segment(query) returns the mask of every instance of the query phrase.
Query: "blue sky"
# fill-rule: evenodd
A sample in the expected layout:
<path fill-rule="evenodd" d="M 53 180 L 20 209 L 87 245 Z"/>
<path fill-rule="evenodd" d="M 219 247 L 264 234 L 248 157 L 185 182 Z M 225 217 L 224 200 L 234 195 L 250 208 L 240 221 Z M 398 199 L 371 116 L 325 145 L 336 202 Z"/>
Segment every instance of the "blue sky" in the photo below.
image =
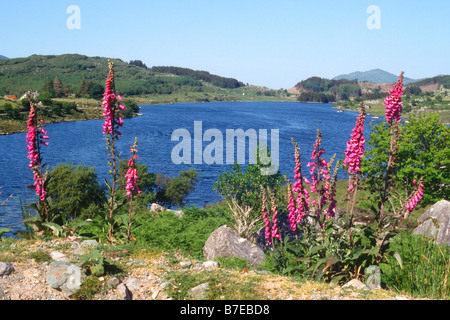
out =
<path fill-rule="evenodd" d="M 405 71 L 405 77 L 416 78 L 430 77 L 440 74 L 450 74 L 450 18 L 450 1 L 444 0 L 417 1 L 413 0 L 382 1 L 378 0 L 237 0 L 220 1 L 214 0 L 132 0 L 124 1 L 108 0 L 30 0 L 8 1 L 2 0 L 2 17 L 0 21 L 0 54 L 11 58 L 28 56 L 32 54 L 53 54 L 76 53 L 92 56 L 119 58 L 125 61 L 140 59 L 149 66 L 170 65 L 208 71 L 214 74 L 235 78 L 246 83 L 265 86 L 276 89 L 292 87 L 298 82 L 312 76 L 331 78 L 340 74 L 379 68 L 395 74 Z M 80 29 L 69 29 L 65 23 L 71 15 L 66 12 L 70 4 L 80 7 Z M 369 29 L 366 22 L 374 12 L 366 13 L 370 5 L 376 5 L 380 10 L 380 29 Z"/>

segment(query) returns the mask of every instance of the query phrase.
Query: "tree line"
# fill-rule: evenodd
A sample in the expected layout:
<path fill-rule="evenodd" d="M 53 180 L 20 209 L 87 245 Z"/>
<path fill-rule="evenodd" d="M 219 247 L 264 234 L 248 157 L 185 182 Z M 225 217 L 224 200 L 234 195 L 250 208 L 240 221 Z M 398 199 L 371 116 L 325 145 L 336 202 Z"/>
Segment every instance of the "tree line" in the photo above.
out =
<path fill-rule="evenodd" d="M 246 85 L 245 84 L 233 78 L 222 77 L 217 75 L 213 75 L 206 71 L 201 71 L 193 70 L 188 68 L 184 68 L 171 66 L 157 66 L 150 69 L 155 72 L 165 73 L 169 73 L 182 76 L 186 76 L 191 77 L 195 79 L 207 82 L 219 87 L 224 88 L 238 88 Z"/>

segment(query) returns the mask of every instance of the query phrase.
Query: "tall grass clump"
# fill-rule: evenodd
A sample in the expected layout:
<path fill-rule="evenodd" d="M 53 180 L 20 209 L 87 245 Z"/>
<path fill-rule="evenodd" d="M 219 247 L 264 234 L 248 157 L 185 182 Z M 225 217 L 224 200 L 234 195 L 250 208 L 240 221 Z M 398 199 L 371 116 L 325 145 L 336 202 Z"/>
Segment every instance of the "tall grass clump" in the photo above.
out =
<path fill-rule="evenodd" d="M 450 299 L 450 293 L 449 275 L 450 267 L 450 247 L 445 244 L 436 244 L 433 240 L 419 235 L 415 235 L 408 231 L 400 234 L 394 239 L 391 245 L 391 249 L 397 251 L 400 255 L 402 259 L 402 266 L 394 264 L 381 264 L 383 282 L 390 288 L 399 291 L 406 292 L 414 296 L 438 299 Z"/>

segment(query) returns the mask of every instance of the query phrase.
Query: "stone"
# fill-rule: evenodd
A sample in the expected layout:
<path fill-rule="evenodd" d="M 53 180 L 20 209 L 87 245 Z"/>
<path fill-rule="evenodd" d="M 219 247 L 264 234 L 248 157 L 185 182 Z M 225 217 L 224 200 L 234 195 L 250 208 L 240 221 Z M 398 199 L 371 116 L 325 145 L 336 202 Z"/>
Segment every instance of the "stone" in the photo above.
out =
<path fill-rule="evenodd" d="M 445 200 L 441 200 L 432 206 L 419 218 L 418 222 L 418 226 L 414 229 L 413 234 L 418 235 L 422 235 L 431 238 L 435 239 L 435 243 L 446 243 L 450 245 L 450 201 Z"/>
<path fill-rule="evenodd" d="M 69 257 L 66 255 L 62 253 L 57 251 L 54 251 L 50 253 L 50 256 L 53 260 L 58 261 L 65 261 L 65 262 L 69 261 Z"/>
<path fill-rule="evenodd" d="M 6 262 L 0 262 L 0 276 L 7 275 L 8 275 L 14 271 L 14 267 L 12 263 Z"/>
<path fill-rule="evenodd" d="M 189 268 L 192 264 L 193 263 L 189 260 L 185 261 L 182 261 L 180 262 L 180 266 L 183 268 Z"/>
<path fill-rule="evenodd" d="M 244 258 L 249 261 L 249 266 L 255 266 L 262 263 L 265 259 L 265 255 L 263 250 L 245 238 L 241 238 L 237 231 L 225 225 L 223 225 L 211 233 L 206 242 L 203 248 L 203 253 L 206 259 L 213 260 L 221 256 L 226 258 L 229 257 L 239 257 Z"/>
<path fill-rule="evenodd" d="M 55 289 L 62 290 L 65 295 L 69 297 L 78 291 L 81 287 L 84 278 L 84 274 L 79 266 L 65 262 L 55 261 L 50 263 L 48 267 L 46 280 L 49 286 Z"/>
<path fill-rule="evenodd" d="M 216 261 L 206 261 L 202 263 L 202 267 L 207 270 L 209 270 L 214 269 L 219 267 L 219 263 Z"/>
<path fill-rule="evenodd" d="M 140 286 L 140 283 L 138 279 L 136 278 L 130 278 L 126 281 L 126 285 L 131 291 L 135 291 L 139 290 Z"/>
<path fill-rule="evenodd" d="M 116 277 L 114 277 L 110 278 L 107 282 L 107 287 L 109 288 L 113 288 L 117 287 L 120 283 L 121 282 L 120 279 Z"/>
<path fill-rule="evenodd" d="M 99 245 L 99 243 L 95 240 L 84 240 L 81 244 L 80 246 L 83 248 L 90 247 L 95 247 Z"/>
<path fill-rule="evenodd" d="M 188 295 L 193 299 L 198 300 L 202 300 L 206 298 L 207 292 L 209 288 L 209 283 L 203 283 L 189 290 Z"/>
<path fill-rule="evenodd" d="M 132 300 L 132 294 L 125 284 L 123 283 L 122 283 L 117 286 L 117 290 L 118 298 L 121 300 Z"/>
<path fill-rule="evenodd" d="M 342 286 L 342 288 L 354 288 L 360 290 L 369 290 L 369 288 L 363 283 L 359 280 L 357 279 L 353 279 L 351 280 Z"/>
<path fill-rule="evenodd" d="M 365 283 L 367 287 L 371 290 L 376 289 L 381 289 L 381 270 L 378 266 L 374 265 L 371 265 L 365 269 L 366 280 Z"/>
<path fill-rule="evenodd" d="M 156 203 L 152 203 L 150 208 L 150 212 L 155 212 L 157 213 L 165 211 L 166 209 L 162 206 Z"/>

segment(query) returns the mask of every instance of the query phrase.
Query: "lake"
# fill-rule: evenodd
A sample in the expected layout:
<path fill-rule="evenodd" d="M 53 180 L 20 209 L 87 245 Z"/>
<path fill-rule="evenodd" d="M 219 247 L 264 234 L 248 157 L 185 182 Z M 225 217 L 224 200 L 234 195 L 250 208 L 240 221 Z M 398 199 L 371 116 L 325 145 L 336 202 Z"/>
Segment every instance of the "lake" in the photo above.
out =
<path fill-rule="evenodd" d="M 231 170 L 232 164 L 226 164 L 225 149 L 227 143 L 223 142 L 223 164 L 208 164 L 203 161 L 194 163 L 194 145 L 202 148 L 200 152 L 213 142 L 202 140 L 202 134 L 211 129 L 222 132 L 225 140 L 226 130 L 253 129 L 257 132 L 266 128 L 268 135 L 267 144 L 270 148 L 272 132 L 279 131 L 279 167 L 292 181 L 295 162 L 291 136 L 296 140 L 301 150 L 302 165 L 306 176 L 310 177 L 305 165 L 310 158 L 316 135 L 316 129 L 321 130 L 323 137 L 322 146 L 326 152 L 324 158 L 328 161 L 335 152 L 338 159 L 343 159 L 344 152 L 358 113 L 349 111 L 339 113 L 328 104 L 285 102 L 217 102 L 213 103 L 187 103 L 152 105 L 143 105 L 140 110 L 141 116 L 125 120 L 117 146 L 118 151 L 122 153 L 122 158 L 130 158 L 129 150 L 136 136 L 139 142 L 138 149 L 139 161 L 147 166 L 150 172 L 161 173 L 172 177 L 177 176 L 179 171 L 194 168 L 201 176 L 195 190 L 186 198 L 186 205 L 203 206 L 223 199 L 211 189 L 221 172 Z M 105 178 L 109 179 L 106 144 L 102 131 L 103 119 L 49 124 L 45 127 L 50 137 L 49 146 L 43 148 L 43 159 L 51 168 L 60 163 L 84 164 L 95 167 L 100 183 Z M 13 193 L 13 197 L 4 207 L 0 208 L 0 228 L 5 227 L 15 230 L 22 230 L 20 203 L 34 198 L 33 191 L 25 187 L 33 183 L 32 174 L 28 166 L 25 133 L 0 136 L 0 185 L 3 191 L 0 203 Z M 192 164 L 175 164 L 171 152 L 181 141 L 171 141 L 172 134 L 177 128 L 190 133 L 192 145 Z M 383 119 L 374 119 L 368 115 L 365 128 L 367 140 L 369 131 L 369 122 L 379 122 Z M 195 135 L 195 123 L 201 123 L 201 135 Z M 340 170 L 338 178 L 347 178 L 346 173 Z M 248 164 L 248 146 L 246 150 Z"/>

